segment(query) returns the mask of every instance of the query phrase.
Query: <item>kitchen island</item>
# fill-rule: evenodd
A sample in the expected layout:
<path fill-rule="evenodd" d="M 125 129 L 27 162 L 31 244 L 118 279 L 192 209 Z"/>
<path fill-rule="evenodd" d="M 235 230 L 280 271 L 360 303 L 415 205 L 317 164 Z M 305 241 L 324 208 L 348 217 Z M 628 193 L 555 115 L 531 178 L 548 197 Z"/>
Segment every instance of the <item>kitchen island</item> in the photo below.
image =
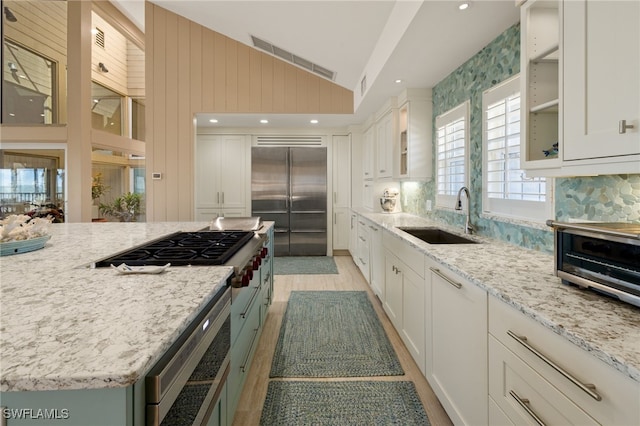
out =
<path fill-rule="evenodd" d="M 126 424 L 119 419 L 141 418 L 144 414 L 132 406 L 134 386 L 172 344 L 232 274 L 232 267 L 173 267 L 160 274 L 142 274 L 122 275 L 110 268 L 91 269 L 91 263 L 115 253 L 177 231 L 196 231 L 207 227 L 209 223 L 186 222 L 182 223 L 113 223 L 51 224 L 51 238 L 42 250 L 0 258 L 0 392 L 0 406 L 6 407 L 26 392 L 43 397 L 33 401 L 32 409 L 57 409 L 64 424 L 82 424 L 83 415 L 92 415 L 92 424 Z M 112 408 L 114 403 L 122 403 L 118 414 Z"/>

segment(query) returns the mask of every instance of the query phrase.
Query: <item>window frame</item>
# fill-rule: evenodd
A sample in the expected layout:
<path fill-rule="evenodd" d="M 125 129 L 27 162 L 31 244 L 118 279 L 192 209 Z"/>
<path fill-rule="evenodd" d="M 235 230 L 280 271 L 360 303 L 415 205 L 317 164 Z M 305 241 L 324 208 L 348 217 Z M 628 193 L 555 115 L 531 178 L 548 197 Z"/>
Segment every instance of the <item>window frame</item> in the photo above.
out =
<path fill-rule="evenodd" d="M 482 209 L 483 215 L 498 218 L 527 222 L 544 223 L 549 217 L 553 217 L 553 178 L 545 178 L 545 201 L 521 200 L 489 197 L 488 184 L 488 145 L 487 110 L 489 106 L 516 94 L 521 94 L 520 79 L 520 73 L 502 82 L 484 91 L 482 95 L 482 184 L 484 189 L 482 193 Z M 520 156 L 522 140 L 517 152 Z M 520 169 L 525 175 L 527 170 Z M 522 134 L 522 129 L 520 129 L 519 138 Z"/>
<path fill-rule="evenodd" d="M 460 104 L 437 116 L 435 122 L 435 207 L 441 209 L 454 210 L 457 197 L 457 194 L 439 194 L 440 175 L 438 163 L 439 151 L 439 129 L 452 123 L 462 118 L 464 122 L 464 182 L 462 186 L 469 187 L 470 177 L 470 172 L 469 167 L 470 159 L 470 101 L 466 100 Z"/>

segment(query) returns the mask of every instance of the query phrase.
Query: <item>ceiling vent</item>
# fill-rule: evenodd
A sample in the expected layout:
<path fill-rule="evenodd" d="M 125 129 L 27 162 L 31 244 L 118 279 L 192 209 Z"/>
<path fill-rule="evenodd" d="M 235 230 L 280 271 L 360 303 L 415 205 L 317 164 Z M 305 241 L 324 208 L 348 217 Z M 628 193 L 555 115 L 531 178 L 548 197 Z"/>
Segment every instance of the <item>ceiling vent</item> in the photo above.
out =
<path fill-rule="evenodd" d="M 334 81 L 337 73 L 298 56 L 288 51 L 252 35 L 251 37 L 255 47 L 273 55 L 281 59 L 305 69 L 322 77 Z"/>

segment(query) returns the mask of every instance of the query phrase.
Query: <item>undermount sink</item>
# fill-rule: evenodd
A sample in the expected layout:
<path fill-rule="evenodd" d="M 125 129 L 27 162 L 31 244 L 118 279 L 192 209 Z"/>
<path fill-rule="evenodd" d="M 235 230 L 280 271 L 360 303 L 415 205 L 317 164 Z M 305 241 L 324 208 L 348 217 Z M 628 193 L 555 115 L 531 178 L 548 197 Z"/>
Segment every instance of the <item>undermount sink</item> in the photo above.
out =
<path fill-rule="evenodd" d="M 472 240 L 443 230 L 438 228 L 429 227 L 425 228 L 408 228 L 400 227 L 399 229 L 421 240 L 430 244 L 472 244 L 477 242 Z"/>

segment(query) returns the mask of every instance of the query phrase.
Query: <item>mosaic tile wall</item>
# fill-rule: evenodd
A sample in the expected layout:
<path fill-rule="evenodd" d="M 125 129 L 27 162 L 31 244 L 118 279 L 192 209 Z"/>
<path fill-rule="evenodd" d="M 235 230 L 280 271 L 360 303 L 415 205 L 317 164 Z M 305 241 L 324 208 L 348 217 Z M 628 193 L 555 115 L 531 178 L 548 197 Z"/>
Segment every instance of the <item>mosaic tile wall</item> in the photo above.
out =
<path fill-rule="evenodd" d="M 556 202 L 555 209 L 557 219 L 563 221 L 571 219 L 580 220 L 618 222 L 640 222 L 640 175 L 612 175 L 608 176 L 583 177 L 556 179 Z"/>
<path fill-rule="evenodd" d="M 520 72 L 520 25 L 516 23 L 433 88 L 433 118 L 469 99 L 470 103 L 470 163 L 471 219 L 478 233 L 507 241 L 521 246 L 551 253 L 553 249 L 553 233 L 543 225 L 525 226 L 521 224 L 481 216 L 482 186 L 482 92 L 508 78 Z M 602 221 L 640 221 L 640 175 L 623 175 L 582 178 L 572 178 L 556 179 L 556 219 L 566 221 L 570 219 Z M 404 182 L 402 186 L 402 204 L 403 211 L 462 227 L 466 216 L 457 212 L 442 210 L 426 211 L 426 200 L 435 200 L 435 182 Z"/>

